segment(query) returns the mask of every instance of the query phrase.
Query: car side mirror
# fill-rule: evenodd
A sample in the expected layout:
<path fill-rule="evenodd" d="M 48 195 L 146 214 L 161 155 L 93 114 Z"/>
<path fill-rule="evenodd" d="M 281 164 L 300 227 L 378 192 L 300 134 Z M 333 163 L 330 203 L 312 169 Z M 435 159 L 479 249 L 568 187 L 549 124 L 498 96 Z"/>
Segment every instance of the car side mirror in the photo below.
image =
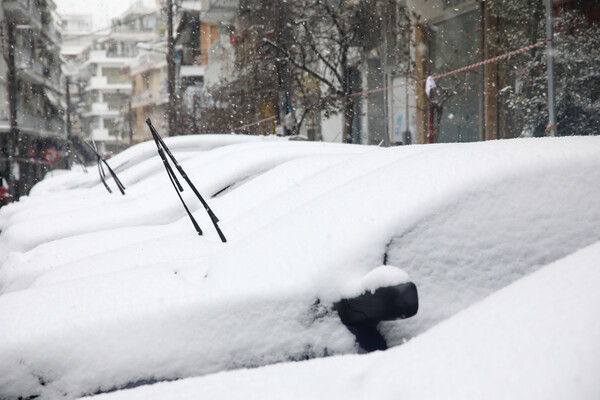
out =
<path fill-rule="evenodd" d="M 343 299 L 336 303 L 334 303 L 334 307 L 343 323 L 348 326 L 367 325 L 374 326 L 383 321 L 408 318 L 416 315 L 418 308 L 418 294 L 416 286 L 413 282 L 406 282 L 395 286 L 381 287 L 372 292 L 368 291 L 356 297 L 348 299 Z"/>

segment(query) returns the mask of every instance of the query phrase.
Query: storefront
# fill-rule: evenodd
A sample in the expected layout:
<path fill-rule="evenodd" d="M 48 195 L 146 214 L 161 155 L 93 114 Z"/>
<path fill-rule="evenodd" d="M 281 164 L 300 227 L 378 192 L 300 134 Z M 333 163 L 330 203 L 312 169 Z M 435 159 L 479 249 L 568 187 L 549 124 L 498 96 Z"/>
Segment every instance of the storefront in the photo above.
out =
<path fill-rule="evenodd" d="M 473 0 L 414 0 L 408 2 L 410 10 L 420 15 L 416 44 L 418 49 L 416 60 L 417 79 L 421 80 L 429 76 L 444 74 L 481 61 L 483 56 L 482 17 L 482 10 L 480 2 Z M 471 142 L 485 139 L 484 114 L 484 68 L 477 68 L 468 71 L 450 75 L 436 80 L 434 86 L 428 93 L 422 88 L 417 88 L 417 143 L 452 142 Z"/>
<path fill-rule="evenodd" d="M 71 150 L 65 138 L 55 136 L 47 137 L 41 137 L 20 132 L 16 144 L 10 144 L 8 132 L 3 132 L 0 136 L 0 143 L 2 150 L 0 154 L 0 175 L 4 180 L 4 184 L 14 200 L 28 194 L 33 185 L 45 177 L 46 173 L 57 168 L 64 169 L 69 168 L 71 161 Z M 8 150 L 13 146 L 12 152 Z M 12 153 L 12 157 L 8 156 Z"/>

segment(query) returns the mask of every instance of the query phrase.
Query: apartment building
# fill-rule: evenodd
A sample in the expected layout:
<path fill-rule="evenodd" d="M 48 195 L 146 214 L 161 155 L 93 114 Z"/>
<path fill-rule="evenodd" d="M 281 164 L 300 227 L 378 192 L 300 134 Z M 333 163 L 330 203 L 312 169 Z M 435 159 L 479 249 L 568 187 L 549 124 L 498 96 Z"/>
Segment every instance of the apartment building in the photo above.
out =
<path fill-rule="evenodd" d="M 4 0 L 0 8 L 0 19 L 2 23 L 2 52 L 4 56 L 0 60 L 0 141 L 2 152 L 0 156 L 0 173 L 5 180 L 14 199 L 27 193 L 33 184 L 43 177 L 47 171 L 59 166 L 66 167 L 70 155 L 64 119 L 64 82 L 61 72 L 61 59 L 60 54 L 61 40 L 60 19 L 56 13 L 56 6 L 52 0 Z"/>
<path fill-rule="evenodd" d="M 205 106 L 204 93 L 204 87 L 212 45 L 219 40 L 219 22 L 225 21 L 212 21 L 206 16 L 211 8 L 211 2 L 187 1 L 181 5 L 180 11 L 175 22 L 176 28 L 175 44 L 176 50 L 177 87 L 178 97 L 180 101 L 178 105 L 178 114 L 182 123 L 183 132 L 178 132 L 182 134 L 198 133 L 200 129 L 199 121 L 202 117 L 202 110 Z"/>
<path fill-rule="evenodd" d="M 67 132 L 71 139 L 71 143 L 75 148 L 76 156 L 80 158 L 83 163 L 93 160 L 93 155 L 82 142 L 89 141 L 89 134 L 82 132 L 82 120 L 78 109 L 84 105 L 84 88 L 87 81 L 84 76 L 80 76 L 79 70 L 84 52 L 92 46 L 94 42 L 106 36 L 108 31 L 94 31 L 93 14 L 70 14 L 62 16 L 63 39 L 61 51 L 61 56 L 64 62 L 63 71 L 66 81 L 65 92 Z"/>
<path fill-rule="evenodd" d="M 83 102 L 79 110 L 81 117 L 81 126 L 85 138 L 90 138 L 95 141 L 100 152 L 104 153 L 119 152 L 122 146 L 123 139 L 123 131 L 121 127 L 121 110 L 131 94 L 132 86 L 130 82 L 123 79 L 123 70 L 131 58 L 106 49 L 106 42 L 95 43 L 95 44 L 85 51 L 83 57 L 84 61 L 80 66 L 79 75 L 85 82 L 83 90 Z"/>
<path fill-rule="evenodd" d="M 132 82 L 130 72 L 131 71 L 140 52 L 140 43 L 155 42 L 161 26 L 159 2 L 151 0 L 135 2 L 117 18 L 113 19 L 112 25 L 105 35 L 94 40 L 81 54 L 77 75 L 83 83 L 83 103 L 78 111 L 81 119 L 81 127 L 83 135 L 93 139 L 102 153 L 117 153 L 135 141 L 134 134 L 139 108 L 145 105 L 142 92 L 149 89 L 140 89 L 143 85 Z M 138 66 L 134 65 L 135 70 L 142 73 Z"/>
<path fill-rule="evenodd" d="M 131 126 L 131 143 L 138 143 L 152 138 L 145 122 L 147 118 L 151 119 L 154 126 L 162 132 L 167 132 L 167 121 L 166 117 L 168 98 L 166 79 L 167 79 L 166 42 L 155 44 L 146 44 L 141 47 L 138 56 L 129 63 L 129 76 L 132 82 L 132 94 L 126 115 Z"/>

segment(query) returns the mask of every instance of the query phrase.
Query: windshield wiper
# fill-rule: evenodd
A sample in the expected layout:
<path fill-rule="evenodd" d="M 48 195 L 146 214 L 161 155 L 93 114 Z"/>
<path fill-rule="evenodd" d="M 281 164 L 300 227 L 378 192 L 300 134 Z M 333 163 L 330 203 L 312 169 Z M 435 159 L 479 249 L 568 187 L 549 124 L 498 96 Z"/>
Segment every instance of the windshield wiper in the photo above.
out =
<path fill-rule="evenodd" d="M 125 195 L 125 188 L 121 181 L 118 178 L 116 174 L 102 156 L 97 150 L 95 143 L 92 138 L 92 144 L 85 142 L 86 145 L 94 152 L 97 157 L 97 161 L 100 178 L 103 184 L 109 193 L 113 193 L 106 181 L 106 175 L 102 163 L 106 166 L 109 172 L 116 184 L 122 195 Z"/>
<path fill-rule="evenodd" d="M 210 208 L 191 181 L 183 169 L 179 164 L 152 124 L 150 118 L 145 121 L 149 127 L 158 150 L 158 153 L 162 160 L 168 175 L 191 221 L 199 235 L 202 235 L 202 231 L 183 199 L 180 193 L 184 190 L 176 176 L 175 172 L 169 163 L 169 158 L 181 176 L 187 183 L 204 207 L 212 222 L 222 242 L 225 243 L 226 239 L 218 224 L 219 220 Z"/>

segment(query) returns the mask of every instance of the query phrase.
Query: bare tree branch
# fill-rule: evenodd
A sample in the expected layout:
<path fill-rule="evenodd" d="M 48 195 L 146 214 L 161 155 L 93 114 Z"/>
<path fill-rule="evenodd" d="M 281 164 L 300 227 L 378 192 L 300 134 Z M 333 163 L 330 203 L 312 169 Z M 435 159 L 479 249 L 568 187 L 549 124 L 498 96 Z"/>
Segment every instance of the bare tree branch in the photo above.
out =
<path fill-rule="evenodd" d="M 326 85 L 332 90 L 339 95 L 345 95 L 345 93 L 337 88 L 335 84 L 321 74 L 318 73 L 304 63 L 301 63 L 293 57 L 290 54 L 287 50 L 282 48 L 272 41 L 264 37 L 263 42 L 271 46 L 276 49 L 281 53 L 285 55 L 287 60 L 292 63 L 296 67 L 301 69 L 308 73 Z"/>
<path fill-rule="evenodd" d="M 344 80 L 343 79 L 339 74 L 339 72 L 335 66 L 330 63 L 328 59 L 325 58 L 322 53 L 318 50 L 314 40 L 309 41 L 309 45 L 311 49 L 317 56 L 329 69 L 335 76 L 341 84 L 342 84 Z M 311 35 L 310 31 L 307 28 L 303 23 L 303 27 L 308 35 Z"/>

